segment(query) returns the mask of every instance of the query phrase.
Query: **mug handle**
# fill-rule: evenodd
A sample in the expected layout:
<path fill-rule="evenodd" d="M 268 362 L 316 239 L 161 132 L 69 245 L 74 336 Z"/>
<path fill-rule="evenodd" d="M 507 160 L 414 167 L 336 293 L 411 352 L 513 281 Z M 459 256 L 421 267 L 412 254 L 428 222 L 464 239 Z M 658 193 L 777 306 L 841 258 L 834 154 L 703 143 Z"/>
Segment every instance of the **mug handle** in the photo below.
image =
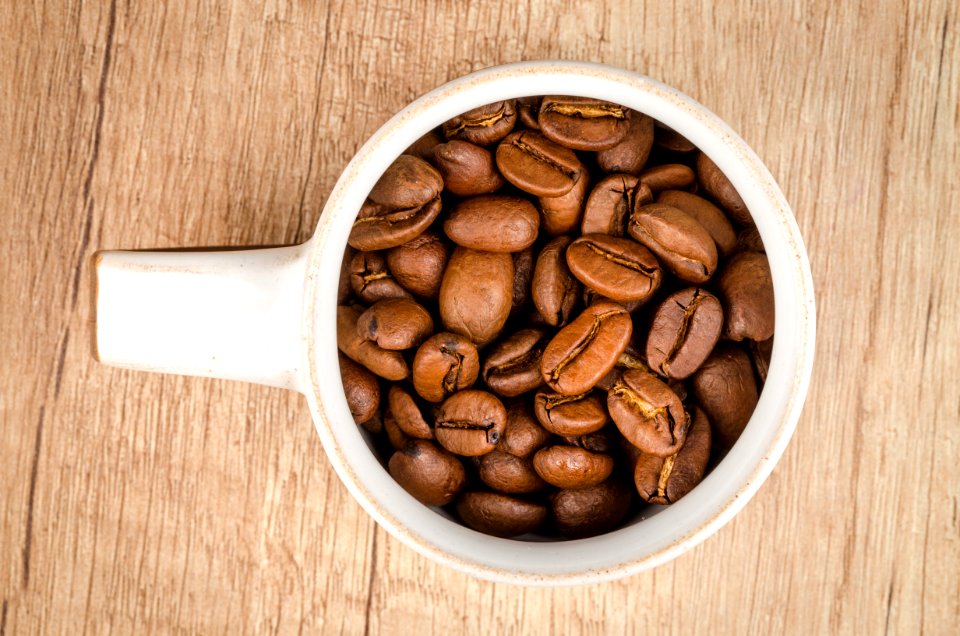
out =
<path fill-rule="evenodd" d="M 303 300 L 309 243 L 287 247 L 225 251 L 105 251 L 94 254 L 96 329 L 94 349 L 97 360 L 112 366 L 147 371 L 245 381 L 300 391 L 304 391 Z"/>

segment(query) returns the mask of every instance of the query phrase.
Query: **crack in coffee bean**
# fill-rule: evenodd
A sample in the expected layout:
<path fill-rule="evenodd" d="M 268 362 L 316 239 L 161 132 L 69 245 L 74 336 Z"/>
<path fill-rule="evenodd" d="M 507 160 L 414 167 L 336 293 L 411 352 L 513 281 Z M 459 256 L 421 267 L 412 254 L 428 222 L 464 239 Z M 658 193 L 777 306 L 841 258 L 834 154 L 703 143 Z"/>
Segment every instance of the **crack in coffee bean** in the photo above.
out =
<path fill-rule="evenodd" d="M 595 253 L 603 257 L 609 261 L 636 272 L 640 273 L 652 279 L 660 271 L 656 268 L 646 267 L 642 263 L 615 254 L 598 246 L 592 242 L 586 242 L 585 245 Z"/>
<path fill-rule="evenodd" d="M 640 412 L 644 418 L 653 422 L 656 430 L 662 432 L 665 426 L 670 435 L 672 445 L 677 442 L 675 434 L 676 422 L 668 406 L 657 407 L 640 397 L 638 393 L 626 386 L 619 384 L 610 389 L 611 394 L 621 397 Z"/>
<path fill-rule="evenodd" d="M 590 329 L 574 346 L 570 353 L 567 354 L 550 373 L 551 379 L 555 382 L 559 380 L 562 370 L 587 349 L 591 343 L 595 340 L 603 322 L 612 316 L 622 315 L 624 311 L 609 311 L 593 317 L 593 323 Z"/>
<path fill-rule="evenodd" d="M 683 317 L 676 336 L 666 357 L 661 367 L 665 375 L 669 375 L 670 367 L 675 357 L 685 342 L 692 318 L 697 308 L 701 302 L 702 297 L 699 289 L 696 289 L 690 303 L 686 306 L 678 302 L 676 303 L 683 311 Z"/>
<path fill-rule="evenodd" d="M 440 352 L 445 355 L 455 358 L 455 362 L 451 363 L 451 367 L 444 376 L 443 385 L 444 390 L 448 393 L 452 393 L 456 391 L 460 381 L 460 378 L 463 367 L 464 355 L 449 348 L 444 345 L 440 345 Z"/>
<path fill-rule="evenodd" d="M 465 128 L 469 127 L 474 128 L 489 127 L 494 125 L 504 118 L 506 107 L 505 103 L 500 109 L 491 115 L 486 117 L 475 119 L 463 119 L 459 126 L 451 127 L 447 132 L 448 137 L 454 137 Z"/>
<path fill-rule="evenodd" d="M 527 154 L 538 161 L 547 165 L 560 172 L 572 180 L 576 180 L 577 176 L 577 172 L 566 167 L 556 162 L 552 159 L 535 148 L 523 142 L 523 134 L 514 139 L 510 144 Z"/>
<path fill-rule="evenodd" d="M 592 104 L 578 105 L 563 103 L 552 103 L 547 105 L 543 112 L 555 112 L 562 115 L 586 119 L 590 119 L 608 117 L 612 117 L 616 119 L 626 119 L 627 115 L 627 111 L 624 107 L 612 104 Z"/>
<path fill-rule="evenodd" d="M 659 474 L 657 489 L 657 497 L 666 498 L 666 491 L 669 479 L 672 472 L 677 455 L 673 454 L 665 459 Z"/>
<path fill-rule="evenodd" d="M 484 432 L 487 442 L 491 444 L 496 444 L 500 438 L 500 432 L 493 430 L 496 425 L 493 421 L 486 424 L 480 424 L 467 420 L 436 420 L 435 424 L 435 428 L 441 429 L 460 430 L 475 430 Z"/>

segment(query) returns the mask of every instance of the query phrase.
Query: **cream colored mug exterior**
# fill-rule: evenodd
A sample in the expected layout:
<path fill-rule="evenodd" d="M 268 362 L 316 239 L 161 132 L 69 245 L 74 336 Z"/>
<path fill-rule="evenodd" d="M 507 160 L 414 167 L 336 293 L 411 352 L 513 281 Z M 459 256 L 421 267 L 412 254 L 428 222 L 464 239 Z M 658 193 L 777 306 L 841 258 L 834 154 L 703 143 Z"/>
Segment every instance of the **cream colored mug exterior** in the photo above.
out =
<path fill-rule="evenodd" d="M 454 80 L 420 97 L 384 124 L 355 155 L 333 189 L 313 237 L 303 245 L 269 249 L 210 252 L 102 252 L 96 256 L 98 357 L 105 364 L 143 370 L 250 381 L 300 391 L 307 397 L 316 427 L 331 463 L 353 496 L 389 532 L 417 551 L 437 561 L 484 579 L 532 585 L 565 585 L 611 580 L 657 566 L 698 544 L 732 518 L 759 488 L 783 453 L 799 418 L 813 364 L 815 332 L 814 294 L 808 260 L 795 219 L 777 184 L 754 152 L 722 120 L 694 100 L 661 83 L 626 70 L 581 62 L 539 61 L 492 67 Z M 344 397 L 337 360 L 335 313 L 339 267 L 351 224 L 368 191 L 394 158 L 424 133 L 452 117 L 477 106 L 502 99 L 543 94 L 579 95 L 609 100 L 646 113 L 681 133 L 710 156 L 730 179 L 750 209 L 767 250 L 775 288 L 777 330 L 768 378 L 755 413 L 736 445 L 696 489 L 674 505 L 645 511 L 628 526 L 600 537 L 564 542 L 530 542 L 502 539 L 480 534 L 417 502 L 393 481 L 370 450 L 368 437 L 354 424 Z"/>

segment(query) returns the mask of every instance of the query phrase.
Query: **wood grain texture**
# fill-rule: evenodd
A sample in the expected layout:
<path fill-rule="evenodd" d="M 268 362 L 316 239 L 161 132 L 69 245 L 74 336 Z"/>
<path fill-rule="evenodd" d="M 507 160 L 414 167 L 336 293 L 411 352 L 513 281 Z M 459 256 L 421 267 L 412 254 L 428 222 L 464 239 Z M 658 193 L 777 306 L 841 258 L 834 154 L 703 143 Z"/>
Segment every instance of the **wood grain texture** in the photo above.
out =
<path fill-rule="evenodd" d="M 618 2 L 232 1 L 183 3 L 63 0 L 59 2 L 4 2 L 0 8 L 0 339 L 0 633 L 338 633 L 669 634 L 956 633 L 960 612 L 960 192 L 960 30 L 955 2 L 806 3 Z M 376 527 L 340 484 L 323 453 L 302 398 L 280 390 L 208 380 L 155 376 L 107 368 L 92 361 L 90 257 L 98 249 L 294 243 L 309 237 L 338 174 L 366 137 L 408 101 L 445 80 L 498 62 L 551 57 L 599 61 L 647 73 L 693 95 L 729 122 L 762 156 L 792 203 L 809 249 L 818 293 L 819 338 L 814 382 L 796 436 L 768 483 L 736 519 L 704 544 L 670 564 L 620 582 L 560 590 L 523 589 L 473 580 L 421 558 Z"/>

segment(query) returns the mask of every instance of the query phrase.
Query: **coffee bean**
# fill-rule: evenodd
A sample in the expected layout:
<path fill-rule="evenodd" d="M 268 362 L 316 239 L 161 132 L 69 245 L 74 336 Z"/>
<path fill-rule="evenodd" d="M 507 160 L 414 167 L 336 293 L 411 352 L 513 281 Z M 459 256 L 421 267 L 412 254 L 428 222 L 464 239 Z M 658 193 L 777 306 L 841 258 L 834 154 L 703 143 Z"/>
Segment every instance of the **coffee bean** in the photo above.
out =
<path fill-rule="evenodd" d="M 628 226 L 629 235 L 650 249 L 664 266 L 683 281 L 696 284 L 706 282 L 712 276 L 717 265 L 717 250 L 714 240 L 704 227 L 692 217 L 678 209 L 668 205 L 656 203 L 635 208 Z"/>
<path fill-rule="evenodd" d="M 352 262 L 356 252 L 351 247 L 347 246 L 344 251 L 341 263 L 338 282 L 337 304 L 345 304 L 348 300 L 351 292 Z"/>
<path fill-rule="evenodd" d="M 732 184 L 711 159 L 701 152 L 697 160 L 697 172 L 700 184 L 707 193 L 719 202 L 722 207 L 728 212 L 735 222 L 745 226 L 753 225 L 753 220 L 744 202 Z"/>
<path fill-rule="evenodd" d="M 590 180 L 586 172 L 581 172 L 573 186 L 566 194 L 555 197 L 542 197 L 538 199 L 543 219 L 543 228 L 549 236 L 556 236 L 573 231 L 581 222 L 585 200 L 589 191 Z"/>
<path fill-rule="evenodd" d="M 417 351 L 412 366 L 412 377 L 414 388 L 421 397 L 430 402 L 441 402 L 454 393 L 473 385 L 479 375 L 479 359 L 476 346 L 469 340 L 458 334 L 441 332 L 426 340 Z"/>
<path fill-rule="evenodd" d="M 374 373 L 386 379 L 397 381 L 405 379 L 409 375 L 409 370 L 403 356 L 399 352 L 382 349 L 373 342 L 360 337 L 357 330 L 357 323 L 361 313 L 353 307 L 339 306 L 337 310 L 337 337 L 339 349 L 348 357 L 361 364 Z"/>
<path fill-rule="evenodd" d="M 577 150 L 595 151 L 613 148 L 623 140 L 629 129 L 628 115 L 629 109 L 616 104 L 590 98 L 562 96 L 545 96 L 542 101 L 538 120 L 543 134 L 550 139 L 569 148 Z"/>
<path fill-rule="evenodd" d="M 718 445 L 724 448 L 730 448 L 739 436 L 748 422 L 757 404 L 759 397 L 750 359 L 741 347 L 730 343 L 725 343 L 718 346 L 693 377 L 691 383 L 693 393 L 698 403 L 710 418 L 716 432 Z"/>
<path fill-rule="evenodd" d="M 556 528 L 562 535 L 572 538 L 584 538 L 605 533 L 615 528 L 621 521 L 629 510 L 631 498 L 629 489 L 617 479 L 610 479 L 594 487 L 575 490 L 561 490 L 550 496 L 550 508 Z"/>
<path fill-rule="evenodd" d="M 407 436 L 420 439 L 434 439 L 433 430 L 425 420 L 419 408 L 411 395 L 399 386 L 393 385 L 388 392 L 388 404 L 396 424 Z"/>
<path fill-rule="evenodd" d="M 775 316 L 773 282 L 768 262 L 765 256 L 757 252 L 742 252 L 733 256 L 725 266 L 719 277 L 718 288 L 726 310 L 724 336 L 735 341 L 746 339 L 758 341 L 765 340 L 773 336 Z"/>
<path fill-rule="evenodd" d="M 546 482 L 559 488 L 568 489 L 580 489 L 595 486 L 607 479 L 613 471 L 614 463 L 612 456 L 598 453 L 593 453 L 577 446 L 557 445 L 541 449 L 534 455 L 532 463 L 535 471 Z"/>
<path fill-rule="evenodd" d="M 588 393 L 577 395 L 568 395 L 540 390 L 536 395 L 534 401 L 534 412 L 539 422 L 550 432 L 564 436 L 580 436 L 599 430 L 608 422 L 607 412 L 599 396 L 595 393 Z"/>
<path fill-rule="evenodd" d="M 579 159 L 573 151 L 551 141 L 538 132 L 522 131 L 507 136 L 499 145 L 496 152 L 496 163 L 503 177 L 518 188 L 536 196 L 545 197 L 557 197 L 565 194 L 573 188 L 584 169 Z"/>
<path fill-rule="evenodd" d="M 542 98 L 537 95 L 532 97 L 525 97 L 517 99 L 516 107 L 518 112 L 519 124 L 526 128 L 537 131 L 540 130 L 538 119 Z"/>
<path fill-rule="evenodd" d="M 464 456 L 479 456 L 491 451 L 495 448 L 506 426 L 506 411 L 502 403 L 492 394 L 477 390 L 466 390 L 456 393 L 444 401 L 437 414 L 435 422 L 435 435 L 438 442 L 449 451 Z"/>
<path fill-rule="evenodd" d="M 353 291 L 362 302 L 373 303 L 386 298 L 409 298 L 411 294 L 397 282 L 388 270 L 386 261 L 380 252 L 364 252 L 356 252 L 351 261 L 350 283 Z"/>
<path fill-rule="evenodd" d="M 596 156 L 600 169 L 608 173 L 626 173 L 632 175 L 638 175 L 642 170 L 649 156 L 654 137 L 654 126 L 653 121 L 650 117 L 631 109 L 628 113 L 628 130 L 623 140 L 611 148 L 599 151 Z"/>
<path fill-rule="evenodd" d="M 754 341 L 748 341 L 748 345 L 755 370 L 761 384 L 765 382 L 767 377 L 772 353 L 773 342 L 773 338 L 758 342 Z"/>
<path fill-rule="evenodd" d="M 551 435 L 537 423 L 526 404 L 521 402 L 516 402 L 511 404 L 507 410 L 507 424 L 497 448 L 502 451 L 520 457 L 528 457 L 547 443 Z"/>
<path fill-rule="evenodd" d="M 539 216 L 535 207 L 528 200 L 518 197 L 508 196 L 487 195 L 469 198 L 456 205 L 443 223 L 444 232 L 454 243 L 467 248 L 492 252 L 518 252 L 531 246 L 537 237 L 540 225 Z"/>
<path fill-rule="evenodd" d="M 607 426 L 597 431 L 577 436 L 561 436 L 561 438 L 566 444 L 579 447 L 592 452 L 599 453 L 609 453 L 616 447 L 614 435 L 610 427 Z"/>
<path fill-rule="evenodd" d="M 405 150 L 403 154 L 415 156 L 425 161 L 432 161 L 433 157 L 434 148 L 443 143 L 444 140 L 434 129 L 426 133 Z"/>
<path fill-rule="evenodd" d="M 451 256 L 441 286 L 439 301 L 440 316 L 447 330 L 463 335 L 479 346 L 491 341 L 500 333 L 508 317 L 512 306 L 514 274 L 512 258 L 509 254 L 486 252 L 457 247 Z"/>
<path fill-rule="evenodd" d="M 640 173 L 639 180 L 655 193 L 665 190 L 682 189 L 694 185 L 696 176 L 692 169 L 682 164 L 666 164 L 650 168 Z"/>
<path fill-rule="evenodd" d="M 534 532 L 541 526 L 547 516 L 547 510 L 544 505 L 497 493 L 483 492 L 468 492 L 461 497 L 457 504 L 457 512 L 466 525 L 480 532 L 501 537 L 511 537 Z"/>
<path fill-rule="evenodd" d="M 709 420 L 701 409 L 694 407 L 691 417 L 691 422 L 684 445 L 677 453 L 665 458 L 642 453 L 635 465 L 634 477 L 636 486 L 641 498 L 651 503 L 665 505 L 674 503 L 692 490 L 703 478 L 710 456 L 712 435 Z"/>
<path fill-rule="evenodd" d="M 662 125 L 656 125 L 655 132 L 654 143 L 660 147 L 672 152 L 681 153 L 686 153 L 695 150 L 697 147 L 684 137 L 669 127 Z"/>
<path fill-rule="evenodd" d="M 471 196 L 494 192 L 505 183 L 496 168 L 493 156 L 489 150 L 465 141 L 454 140 L 437 146 L 433 150 L 433 162 L 443 178 L 445 189 L 458 196 Z"/>
<path fill-rule="evenodd" d="M 403 288 L 422 298 L 435 299 L 438 295 L 449 253 L 447 246 L 436 233 L 428 230 L 412 240 L 399 246 L 389 249 L 386 254 L 386 262 L 389 268 L 389 272 Z M 374 302 L 378 298 L 366 302 Z"/>
<path fill-rule="evenodd" d="M 736 249 L 739 251 L 752 251 L 765 253 L 765 247 L 757 227 L 750 226 L 741 230 L 737 235 Z"/>
<path fill-rule="evenodd" d="M 489 352 L 483 367 L 483 379 L 494 392 L 506 397 L 513 397 L 537 388 L 544 383 L 540 370 L 540 360 L 547 341 L 546 331 L 540 329 L 524 329 L 502 340 Z"/>
<path fill-rule="evenodd" d="M 479 475 L 481 480 L 488 486 L 500 492 L 508 494 L 529 494 L 543 489 L 547 485 L 536 472 L 530 459 L 521 458 L 502 451 L 495 450 L 480 457 Z"/>
<path fill-rule="evenodd" d="M 441 506 L 450 503 L 464 486 L 466 482 L 466 474 L 463 466 L 457 458 L 427 440 L 411 440 L 403 448 L 392 455 L 388 464 L 389 473 L 407 492 L 426 505 Z"/>
<path fill-rule="evenodd" d="M 581 234 L 607 234 L 619 237 L 626 235 L 626 225 L 635 205 L 644 205 L 653 201 L 652 191 L 634 176 L 627 174 L 614 174 L 606 177 L 596 184 L 591 192 L 585 206 L 581 228 Z"/>
<path fill-rule="evenodd" d="M 382 420 L 382 425 L 391 447 L 397 451 L 402 450 L 412 439 L 404 433 L 397 423 L 396 419 L 389 409 L 385 413 Z"/>
<path fill-rule="evenodd" d="M 514 269 L 513 292 L 510 316 L 513 317 L 526 308 L 530 295 L 535 261 L 532 247 L 512 254 Z"/>
<path fill-rule="evenodd" d="M 570 271 L 566 263 L 565 252 L 571 241 L 570 237 L 563 236 L 553 240 L 544 247 L 537 259 L 532 282 L 532 296 L 534 304 L 546 323 L 551 326 L 561 326 L 566 324 L 570 319 L 580 291 L 580 285 Z"/>
<path fill-rule="evenodd" d="M 513 99 L 489 104 L 473 109 L 446 122 L 442 127 L 444 135 L 449 139 L 460 139 L 483 146 L 489 145 L 501 140 L 513 129 L 517 119 L 516 107 Z"/>
<path fill-rule="evenodd" d="M 648 249 L 632 240 L 600 234 L 590 234 L 581 237 L 571 243 L 566 252 L 566 260 L 571 273 L 584 284 L 606 297 L 616 301 L 646 301 L 658 288 L 663 277 L 658 261 Z"/>
<path fill-rule="evenodd" d="M 689 419 L 678 397 L 667 385 L 653 375 L 639 370 L 627 370 L 608 392 L 607 406 L 611 417 L 624 437 L 643 452 L 663 457 L 674 454 L 682 447 L 686 437 Z"/>
<path fill-rule="evenodd" d="M 417 346 L 433 332 L 433 322 L 431 316 L 421 305 L 410 299 L 394 298 L 379 301 L 362 313 L 357 322 L 358 335 L 365 340 L 373 341 L 380 348 L 388 350 L 402 350 Z"/>
<path fill-rule="evenodd" d="M 632 325 L 629 314 L 619 305 L 612 303 L 596 303 L 588 308 L 554 337 L 547 346 L 542 357 L 541 370 L 546 384 L 559 393 L 575 395 L 587 392 L 611 369 L 628 344 L 632 333 Z"/>
<path fill-rule="evenodd" d="M 361 423 L 369 420 L 375 416 L 380 406 L 380 387 L 375 375 L 365 368 L 340 353 L 338 355 L 341 377 L 348 405 L 356 423 Z M 539 377 L 539 368 L 537 372 Z"/>
<path fill-rule="evenodd" d="M 737 236 L 730 222 L 720 209 L 702 197 L 680 190 L 669 190 L 659 193 L 656 202 L 674 207 L 681 210 L 693 218 L 703 226 L 714 240 L 721 255 L 727 256 L 737 249 Z"/>
<path fill-rule="evenodd" d="M 417 208 L 424 205 L 438 197 L 444 185 L 441 175 L 426 161 L 410 155 L 400 155 L 387 169 L 371 190 L 368 197 L 372 203 L 396 210 Z"/>
<path fill-rule="evenodd" d="M 649 366 L 661 376 L 678 379 L 689 377 L 703 362 L 713 349 L 719 337 L 723 323 L 723 309 L 715 296 L 700 288 L 687 288 L 670 295 L 662 302 L 654 316 L 646 344 L 646 355 Z"/>

